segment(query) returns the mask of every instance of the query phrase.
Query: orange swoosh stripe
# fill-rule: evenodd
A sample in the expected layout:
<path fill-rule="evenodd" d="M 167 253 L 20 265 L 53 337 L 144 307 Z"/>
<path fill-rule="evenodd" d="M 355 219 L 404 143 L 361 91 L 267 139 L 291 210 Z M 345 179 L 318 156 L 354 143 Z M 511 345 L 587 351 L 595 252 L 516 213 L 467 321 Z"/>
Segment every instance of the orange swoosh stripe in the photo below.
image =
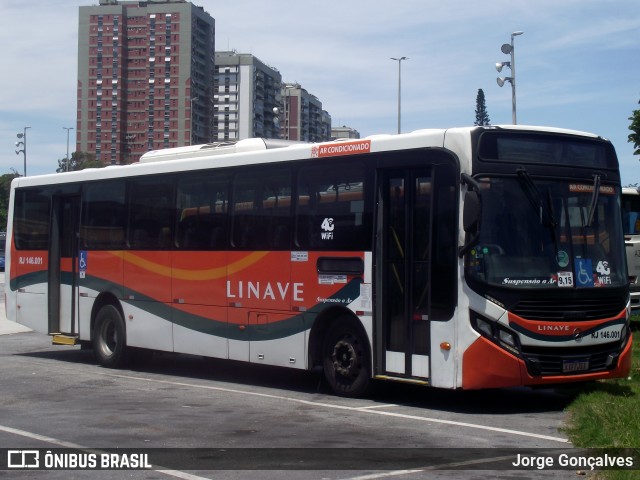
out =
<path fill-rule="evenodd" d="M 175 278 L 181 280 L 191 280 L 195 281 L 212 280 L 218 279 L 241 271 L 256 263 L 266 256 L 269 252 L 263 251 L 261 252 L 253 252 L 242 258 L 226 266 L 203 270 L 190 270 L 174 268 L 159 264 L 130 253 L 126 253 L 126 261 L 138 267 L 158 275 Z M 125 258 L 125 252 L 110 252 L 115 256 L 124 260 Z"/>

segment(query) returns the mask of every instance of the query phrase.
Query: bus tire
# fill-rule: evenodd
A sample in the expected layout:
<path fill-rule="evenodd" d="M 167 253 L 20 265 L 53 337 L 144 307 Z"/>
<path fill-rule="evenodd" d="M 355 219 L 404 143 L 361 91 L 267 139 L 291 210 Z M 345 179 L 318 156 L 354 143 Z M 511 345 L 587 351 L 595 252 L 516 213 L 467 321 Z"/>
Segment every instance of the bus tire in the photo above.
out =
<path fill-rule="evenodd" d="M 371 383 L 370 360 L 365 335 L 351 323 L 342 318 L 336 321 L 329 327 L 323 343 L 323 366 L 324 374 L 331 388 L 337 395 L 347 397 L 361 397 L 368 391 Z"/>
<path fill-rule="evenodd" d="M 95 322 L 93 340 L 92 338 L 94 354 L 99 364 L 105 367 L 112 368 L 119 368 L 125 366 L 129 359 L 128 350 L 126 343 L 126 332 L 124 320 L 119 310 L 114 305 L 105 305 L 99 310 Z"/>

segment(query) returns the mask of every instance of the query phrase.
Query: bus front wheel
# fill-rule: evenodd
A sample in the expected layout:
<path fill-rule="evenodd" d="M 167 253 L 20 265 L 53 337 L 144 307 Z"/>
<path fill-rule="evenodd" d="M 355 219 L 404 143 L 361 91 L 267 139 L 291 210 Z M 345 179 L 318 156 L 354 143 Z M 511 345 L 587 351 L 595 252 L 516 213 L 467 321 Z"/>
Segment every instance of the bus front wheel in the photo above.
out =
<path fill-rule="evenodd" d="M 323 344 L 323 366 L 324 374 L 330 386 L 337 395 L 348 397 L 361 397 L 368 391 L 371 381 L 368 349 L 366 343 L 366 337 L 355 326 L 343 320 L 334 322 L 329 329 Z"/>
<path fill-rule="evenodd" d="M 93 339 L 93 347 L 94 353 L 99 364 L 105 367 L 112 368 L 118 368 L 124 366 L 128 359 L 128 350 L 126 344 L 126 333 L 124 320 L 119 310 L 114 305 L 105 305 L 99 311 L 96 317 Z"/>

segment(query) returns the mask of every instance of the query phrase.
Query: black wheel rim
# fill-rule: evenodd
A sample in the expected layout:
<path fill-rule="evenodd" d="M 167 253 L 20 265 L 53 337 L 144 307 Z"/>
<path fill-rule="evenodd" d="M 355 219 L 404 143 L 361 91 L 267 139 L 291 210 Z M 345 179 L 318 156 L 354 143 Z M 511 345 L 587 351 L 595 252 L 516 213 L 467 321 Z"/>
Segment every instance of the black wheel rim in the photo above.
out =
<path fill-rule="evenodd" d="M 100 346 L 101 350 L 105 357 L 109 357 L 112 356 L 118 344 L 118 334 L 115 323 L 111 318 L 105 320 L 102 324 L 100 334 L 100 340 L 101 338 Z"/>
<path fill-rule="evenodd" d="M 331 357 L 335 373 L 347 378 L 356 378 L 360 372 L 360 368 L 358 358 L 358 354 L 355 347 L 353 339 L 349 336 L 338 341 L 334 346 Z"/>

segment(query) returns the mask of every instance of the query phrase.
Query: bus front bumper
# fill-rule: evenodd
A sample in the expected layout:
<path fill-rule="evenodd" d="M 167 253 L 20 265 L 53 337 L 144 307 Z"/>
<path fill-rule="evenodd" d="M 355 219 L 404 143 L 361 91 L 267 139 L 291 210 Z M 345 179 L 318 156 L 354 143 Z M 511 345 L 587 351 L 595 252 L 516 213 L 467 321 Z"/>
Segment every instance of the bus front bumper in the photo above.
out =
<path fill-rule="evenodd" d="M 504 387 L 546 385 L 579 382 L 626 377 L 631 370 L 632 361 L 631 350 L 633 336 L 629 335 L 628 341 L 618 356 L 616 366 L 612 369 L 600 371 L 559 375 L 549 375 L 533 376 L 529 373 L 525 361 L 506 351 L 483 337 L 478 338 L 467 350 L 463 356 L 462 383 L 462 389 L 502 388 Z"/>

